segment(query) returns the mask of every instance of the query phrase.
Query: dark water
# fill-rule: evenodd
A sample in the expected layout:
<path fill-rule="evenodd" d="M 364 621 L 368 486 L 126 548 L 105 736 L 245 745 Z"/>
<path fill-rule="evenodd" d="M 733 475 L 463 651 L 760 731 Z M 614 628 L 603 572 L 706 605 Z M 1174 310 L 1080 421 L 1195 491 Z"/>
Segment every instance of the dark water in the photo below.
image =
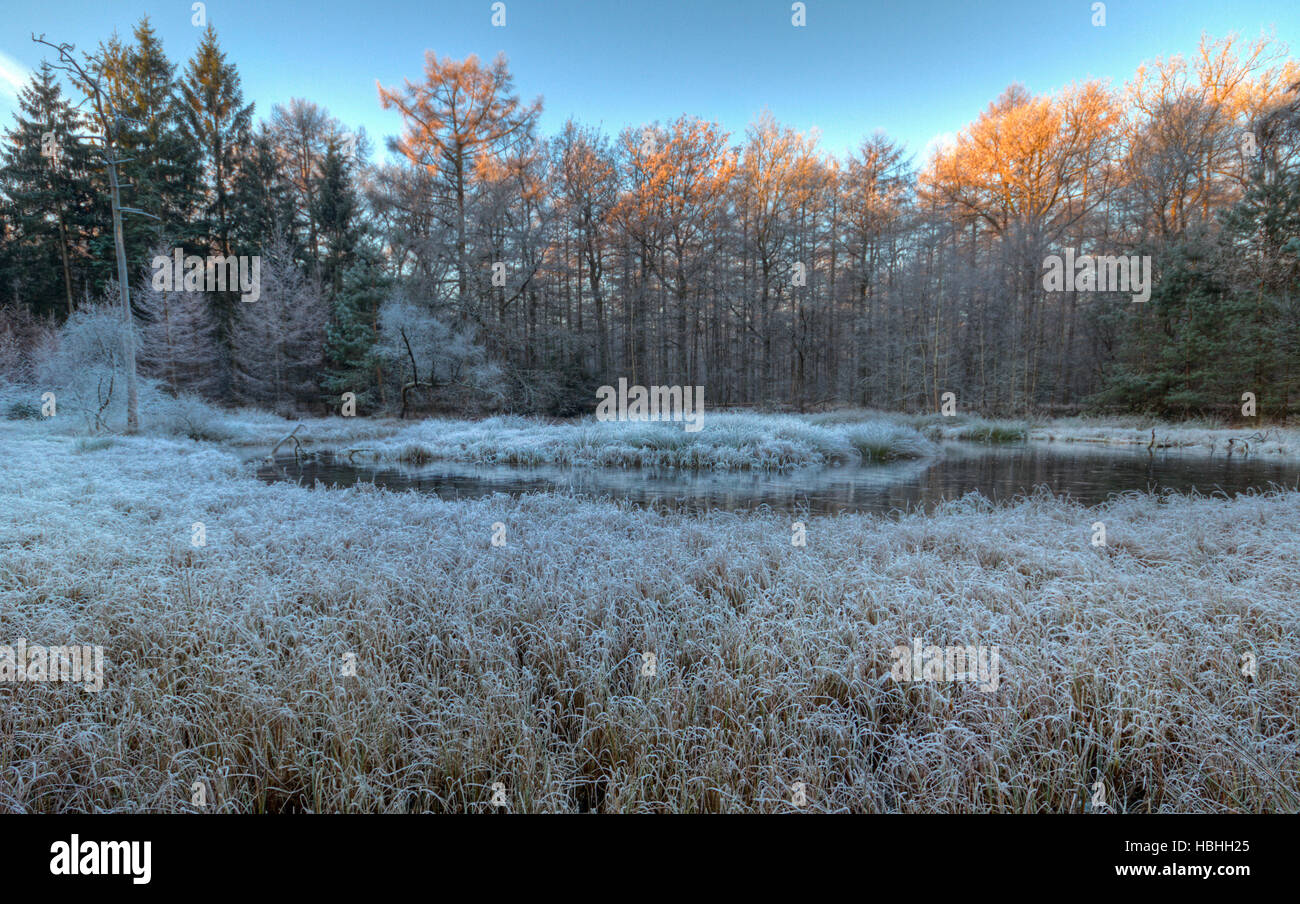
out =
<path fill-rule="evenodd" d="M 1149 454 L 1144 450 L 1034 444 L 994 447 L 956 443 L 946 445 L 941 458 L 881 465 L 812 468 L 786 473 L 733 473 L 655 471 L 609 468 L 520 468 L 439 462 L 417 467 L 357 464 L 323 454 L 300 462 L 284 458 L 257 470 L 261 479 L 343 487 L 365 482 L 392 489 L 411 489 L 435 494 L 444 499 L 465 499 L 500 493 L 562 492 L 593 498 L 618 499 L 649 507 L 682 511 L 770 509 L 779 511 L 824 514 L 852 511 L 885 512 L 923 508 L 975 491 L 996 502 L 1044 488 L 1092 506 L 1127 491 L 1169 491 L 1235 495 L 1245 491 L 1300 486 L 1300 462 L 1170 451 Z"/>

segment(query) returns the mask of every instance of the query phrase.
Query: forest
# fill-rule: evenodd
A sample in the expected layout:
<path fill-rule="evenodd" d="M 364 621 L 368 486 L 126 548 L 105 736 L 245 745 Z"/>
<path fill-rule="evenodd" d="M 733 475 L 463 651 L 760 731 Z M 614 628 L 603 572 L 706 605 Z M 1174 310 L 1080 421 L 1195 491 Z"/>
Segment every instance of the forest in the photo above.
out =
<path fill-rule="evenodd" d="M 1234 416 L 1244 391 L 1256 394 L 1263 418 L 1282 421 L 1300 405 L 1300 66 L 1275 39 L 1205 36 L 1196 55 L 1154 58 L 1119 87 L 1094 79 L 1039 96 L 1013 84 L 925 159 L 879 131 L 841 158 L 763 113 L 739 136 L 693 114 L 609 133 L 570 119 L 555 135 L 540 132 L 541 101 L 515 85 L 507 60 L 426 56 L 422 71 L 401 85 L 377 86 L 376 103 L 402 114 L 403 133 L 378 140 L 332 117 L 324 99 L 293 98 L 260 112 L 244 99 L 238 69 L 210 23 L 192 60 L 171 61 L 146 17 L 124 39 L 114 33 L 86 58 L 120 116 L 123 228 L 140 374 L 166 393 L 290 413 L 330 413 L 350 391 L 361 414 L 508 413 L 566 417 L 592 413 L 598 387 L 618 383 L 706 386 L 711 405 L 805 412 L 839 406 L 933 413 L 950 391 L 964 410 L 997 417 L 1131 412 L 1170 418 Z M 25 89 L 0 147 L 0 378 L 52 386 L 91 378 L 78 392 L 104 400 L 106 374 L 119 367 L 121 321 L 105 165 L 100 161 L 82 85 L 48 59 Z M 191 292 L 156 286 L 152 261 L 175 256 L 258 257 L 262 294 L 250 304 L 237 291 Z M 1063 253 L 1142 259 L 1153 277 L 1147 301 L 1125 291 L 1055 291 L 1043 274 Z"/>

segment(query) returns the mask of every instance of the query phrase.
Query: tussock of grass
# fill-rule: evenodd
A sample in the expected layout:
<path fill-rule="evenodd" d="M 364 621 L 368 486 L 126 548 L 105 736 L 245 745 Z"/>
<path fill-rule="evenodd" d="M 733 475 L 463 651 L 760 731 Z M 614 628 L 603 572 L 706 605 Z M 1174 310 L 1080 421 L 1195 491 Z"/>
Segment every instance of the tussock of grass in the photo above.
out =
<path fill-rule="evenodd" d="M 865 421 L 890 423 L 903 428 L 910 428 L 930 440 L 937 442 L 953 440 L 986 443 L 1013 443 L 1029 439 L 1030 425 L 1023 421 L 997 420 L 962 414 L 946 416 L 936 412 L 924 414 L 910 414 L 859 409 L 846 409 L 812 416 L 813 422 L 828 424 L 851 424 Z"/>
<path fill-rule="evenodd" d="M 109 448 L 112 444 L 112 439 L 108 437 L 81 437 L 76 439 L 74 446 L 75 451 L 79 453 L 85 453 L 99 451 Z"/>
<path fill-rule="evenodd" d="M 953 435 L 958 440 L 991 444 L 998 444 L 1022 442 L 1028 438 L 1029 429 L 1026 424 L 1018 422 L 980 420 L 957 428 Z"/>
<path fill-rule="evenodd" d="M 890 461 L 900 459 L 926 457 L 935 453 L 935 446 L 917 431 L 907 427 L 883 421 L 848 425 L 843 428 L 844 434 L 864 461 Z"/>
<path fill-rule="evenodd" d="M 24 400 L 16 400 L 5 406 L 5 418 L 11 420 L 37 420 L 41 418 L 41 411 L 39 406 Z"/>
<path fill-rule="evenodd" d="M 255 482 L 233 457 L 184 440 L 122 438 L 93 456 L 72 456 L 70 440 L 12 421 L 0 431 L 0 641 L 103 644 L 108 666 L 102 693 L 39 682 L 0 686 L 0 811 L 189 811 L 192 782 L 207 783 L 211 811 L 486 811 L 498 780 L 513 811 L 790 811 L 790 785 L 806 782 L 809 811 L 1081 812 L 1096 780 L 1119 811 L 1294 811 L 1300 786 L 1300 534 L 1300 493 L 1234 499 L 1128 496 L 1096 510 L 1041 496 L 999 508 L 973 496 L 926 516 L 809 518 L 807 547 L 792 547 L 789 518 L 717 513 L 673 516 L 550 495 L 454 502 L 363 487 L 334 492 Z M 998 644 L 1003 664 L 997 693 L 962 684 L 892 681 L 890 650 L 916 636 L 931 644 Z M 1091 547 L 1091 523 L 1105 521 L 1110 546 Z M 1256 653 L 1258 680 L 1240 674 L 1241 652 Z M 207 547 L 190 547 L 192 522 L 207 524 Z M 340 677 L 345 652 L 357 654 L 358 677 Z M 507 525 L 507 545 L 489 545 L 495 521 Z M 657 675 L 641 676 L 644 651 L 655 653 Z"/>
<path fill-rule="evenodd" d="M 306 448 L 333 448 L 357 444 L 369 444 L 372 440 L 391 439 L 410 427 L 412 423 L 385 416 L 377 416 L 364 412 L 354 417 L 331 416 L 286 418 L 269 412 L 254 409 L 242 408 L 227 412 L 225 422 L 232 435 L 228 443 L 240 446 L 269 448 L 291 431 L 299 421 L 306 428 L 297 435 Z"/>

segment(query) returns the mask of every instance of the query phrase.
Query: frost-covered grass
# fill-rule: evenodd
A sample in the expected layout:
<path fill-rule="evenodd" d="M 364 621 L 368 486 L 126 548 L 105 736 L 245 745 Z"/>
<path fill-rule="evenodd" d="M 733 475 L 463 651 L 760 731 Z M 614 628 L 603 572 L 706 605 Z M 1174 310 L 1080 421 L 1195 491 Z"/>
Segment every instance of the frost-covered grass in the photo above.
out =
<path fill-rule="evenodd" d="M 998 420 L 960 414 L 949 416 L 934 413 L 922 415 L 861 409 L 844 409 L 808 416 L 813 423 L 829 425 L 850 424 L 861 422 L 882 422 L 916 430 L 931 441 L 960 441 L 986 443 L 1006 443 L 1021 442 L 1029 438 L 1029 423 L 1022 421 Z"/>
<path fill-rule="evenodd" d="M 796 467 L 916 458 L 934 454 L 937 447 L 914 429 L 886 421 L 821 426 L 801 417 L 744 413 L 709 413 L 701 430 L 687 433 L 682 424 L 670 422 L 600 422 L 592 420 L 555 424 L 519 417 L 498 417 L 480 421 L 426 420 L 409 426 L 384 441 L 367 446 L 372 458 L 417 464 L 437 460 L 520 466 L 552 465 L 732 470 L 782 470 Z"/>
<path fill-rule="evenodd" d="M 0 684 L 0 811 L 191 811 L 192 783 L 206 783 L 210 811 L 486 811 L 499 781 L 512 811 L 791 811 L 791 785 L 806 782 L 808 811 L 1081 812 L 1099 780 L 1113 809 L 1129 811 L 1293 811 L 1300 807 L 1300 493 L 1226 499 L 1130 496 L 1093 510 L 1042 496 L 997 509 L 973 497 L 929 515 L 807 517 L 807 546 L 792 546 L 790 517 L 747 514 L 668 515 L 553 495 L 454 502 L 369 489 L 317 490 L 253 481 L 232 455 L 189 440 L 118 437 L 107 447 L 74 452 L 75 441 L 29 421 L 0 421 L 0 641 L 103 644 L 107 667 L 101 694 L 57 684 Z M 919 636 L 926 644 L 999 645 L 999 690 L 986 694 L 967 684 L 893 681 L 890 650 Z M 190 547 L 192 522 L 206 524 L 207 546 Z M 1259 677 L 1242 676 L 1240 655 L 1254 652 Z M 1090 545 L 1096 520 L 1107 526 L 1108 546 Z M 506 545 L 491 546 L 494 522 L 506 525 Z M 357 677 L 341 677 L 347 653 L 356 654 Z M 644 651 L 655 654 L 655 675 L 642 676 Z"/>
<path fill-rule="evenodd" d="M 1036 425 L 1030 430 L 1030 439 L 1042 441 L 1095 443 L 1110 445 L 1133 445 L 1146 446 L 1152 443 L 1152 431 L 1155 431 L 1155 447 L 1193 449 L 1226 455 L 1231 439 L 1233 451 L 1240 455 L 1244 441 L 1247 454 L 1291 457 L 1300 456 L 1300 428 L 1271 425 L 1229 427 L 1209 422 L 1191 422 L 1175 424 L 1145 418 L 1131 417 L 1127 418 L 1077 418 L 1059 419 Z"/>
<path fill-rule="evenodd" d="M 993 444 L 1025 442 L 1073 442 L 1122 446 L 1149 446 L 1155 429 L 1154 447 L 1254 455 L 1300 457 L 1300 428 L 1271 425 L 1226 426 L 1212 421 L 1166 422 L 1139 416 L 1019 420 L 993 419 L 970 415 L 915 414 L 849 408 L 807 415 L 728 411 L 706 411 L 701 431 L 687 434 L 680 422 L 598 422 L 592 419 L 556 423 L 536 418 L 504 416 L 478 420 L 435 418 L 404 420 L 362 412 L 359 417 L 285 417 L 253 409 L 225 409 L 193 397 L 172 398 L 148 381 L 141 381 L 141 426 L 145 434 L 220 442 L 233 447 L 267 451 L 301 423 L 297 438 L 305 450 L 350 451 L 370 460 L 418 464 L 441 460 L 478 464 L 600 466 L 732 470 L 781 470 L 809 466 L 924 458 L 939 454 L 943 442 L 960 441 Z M 0 383 L 0 419 L 40 420 L 40 388 Z M 86 435 L 86 416 L 72 399 L 62 398 L 53 431 Z"/>
<path fill-rule="evenodd" d="M 228 445 L 268 450 L 301 423 L 304 428 L 296 435 L 306 449 L 337 449 L 349 446 L 366 445 L 375 440 L 388 440 L 419 421 L 405 421 L 385 416 L 359 416 L 345 418 L 341 416 L 287 418 L 265 411 L 249 408 L 240 408 L 224 413 L 224 422 L 231 434 Z"/>
<path fill-rule="evenodd" d="M 807 417 L 811 423 L 826 425 L 847 424 L 862 421 L 883 421 L 913 428 L 932 441 L 939 442 L 958 440 L 984 443 L 1045 442 L 1073 442 L 1121 446 L 1149 446 L 1155 430 L 1155 448 L 1175 448 L 1225 455 L 1231 439 L 1234 454 L 1242 454 L 1244 442 L 1247 455 L 1300 457 L 1300 427 L 1271 424 L 1247 424 L 1229 425 L 1209 420 L 1192 420 L 1174 423 L 1143 416 L 1088 417 L 1024 420 L 991 419 L 961 414 L 949 417 L 934 413 L 921 415 L 856 409 L 845 409 Z"/>
<path fill-rule="evenodd" d="M 388 417 L 309 417 L 289 419 L 254 409 L 225 410 L 191 397 L 175 399 L 146 385 L 141 398 L 141 433 L 157 436 L 214 441 L 248 449 L 269 450 L 301 424 L 294 436 L 304 449 L 355 453 L 351 459 L 418 464 L 441 460 L 480 464 L 670 468 L 696 470 L 786 470 L 798 467 L 921 458 L 937 454 L 937 446 L 916 430 L 892 417 L 858 418 L 842 423 L 819 423 L 808 417 L 737 412 L 707 412 L 700 430 L 689 433 L 679 421 L 600 422 L 593 419 L 554 423 L 535 418 L 503 416 L 478 420 L 426 419 L 403 421 Z M 32 420 L 31 399 L 39 400 L 39 391 L 30 387 L 0 386 L 0 411 L 12 406 L 15 420 Z M 62 401 L 57 417 L 41 421 L 53 432 L 76 436 L 90 433 L 79 410 Z"/>
<path fill-rule="evenodd" d="M 1022 442 L 1028 438 L 1028 427 L 1022 423 L 1002 421 L 983 421 L 958 428 L 955 433 L 955 438 L 959 440 L 992 444 Z"/>
<path fill-rule="evenodd" d="M 389 417 L 307 417 L 291 419 L 252 409 L 225 411 L 207 405 L 204 421 L 208 436 L 176 426 L 175 409 L 186 409 L 191 400 L 165 400 L 167 411 L 142 415 L 145 432 L 222 441 L 228 445 L 268 451 L 300 424 L 296 437 L 305 450 L 357 451 L 354 459 L 419 464 L 440 460 L 480 464 L 671 468 L 701 470 L 780 470 L 808 466 L 921 458 L 936 454 L 938 448 L 917 431 L 886 416 L 840 424 L 821 424 L 807 417 L 736 412 L 707 413 L 700 431 L 688 432 L 676 422 L 599 422 L 593 419 L 554 423 L 537 418 L 502 416 L 478 420 L 435 418 L 404 421 Z"/>

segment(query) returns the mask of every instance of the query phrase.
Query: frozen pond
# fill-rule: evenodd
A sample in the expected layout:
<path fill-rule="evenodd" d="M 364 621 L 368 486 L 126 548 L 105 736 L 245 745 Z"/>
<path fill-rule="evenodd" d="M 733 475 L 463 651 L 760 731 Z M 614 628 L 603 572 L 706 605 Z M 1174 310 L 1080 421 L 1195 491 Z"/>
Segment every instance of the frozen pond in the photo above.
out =
<path fill-rule="evenodd" d="M 996 447 L 952 442 L 944 446 L 941 458 L 859 466 L 808 468 L 790 472 L 682 472 L 608 468 L 516 467 L 437 462 L 416 467 L 387 464 L 352 464 L 323 452 L 298 462 L 291 458 L 260 466 L 259 478 L 343 487 L 363 481 L 396 490 L 409 489 L 435 494 L 444 499 L 472 498 L 499 493 L 561 492 L 592 498 L 622 499 L 643 506 L 683 511 L 769 509 L 819 514 L 859 511 L 883 512 L 923 508 L 976 491 L 993 500 L 1004 500 L 1043 487 L 1089 505 L 1103 502 L 1115 493 L 1144 491 L 1235 495 L 1246 491 L 1300 486 L 1300 462 L 1166 450 L 1150 453 L 1140 449 L 1035 443 Z"/>

